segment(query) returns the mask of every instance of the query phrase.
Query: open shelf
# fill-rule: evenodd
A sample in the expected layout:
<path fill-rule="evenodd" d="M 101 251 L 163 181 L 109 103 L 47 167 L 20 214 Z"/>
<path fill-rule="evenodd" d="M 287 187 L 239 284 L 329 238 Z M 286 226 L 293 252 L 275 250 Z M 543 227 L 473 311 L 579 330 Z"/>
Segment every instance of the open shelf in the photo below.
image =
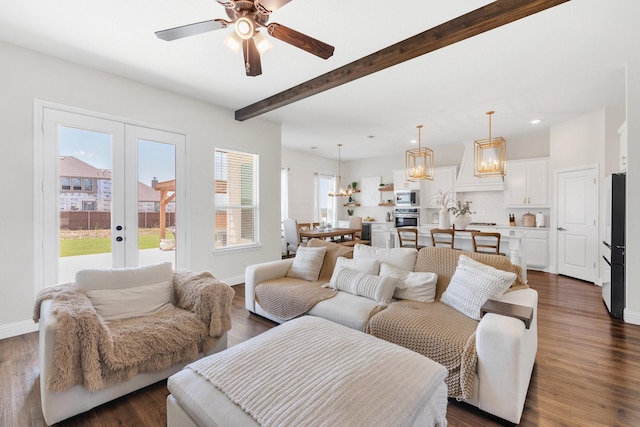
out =
<path fill-rule="evenodd" d="M 393 203 L 379 203 L 378 206 L 395 206 L 395 204 Z"/>
<path fill-rule="evenodd" d="M 379 191 L 394 191 L 394 187 L 393 185 L 389 185 L 391 186 L 379 187 Z"/>

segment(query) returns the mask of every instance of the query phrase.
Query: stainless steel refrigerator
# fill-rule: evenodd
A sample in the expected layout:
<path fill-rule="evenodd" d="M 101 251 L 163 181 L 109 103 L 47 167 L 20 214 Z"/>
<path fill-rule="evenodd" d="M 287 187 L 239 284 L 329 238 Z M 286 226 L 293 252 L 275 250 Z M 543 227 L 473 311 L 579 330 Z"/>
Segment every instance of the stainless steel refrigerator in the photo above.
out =
<path fill-rule="evenodd" d="M 612 174 L 610 178 L 610 188 L 608 192 L 607 221 L 607 225 L 606 240 L 602 242 L 606 247 L 604 258 L 611 268 L 611 277 L 609 282 L 605 282 L 602 287 L 603 299 L 612 317 L 622 319 L 625 306 L 625 188 L 626 174 L 622 173 Z"/>

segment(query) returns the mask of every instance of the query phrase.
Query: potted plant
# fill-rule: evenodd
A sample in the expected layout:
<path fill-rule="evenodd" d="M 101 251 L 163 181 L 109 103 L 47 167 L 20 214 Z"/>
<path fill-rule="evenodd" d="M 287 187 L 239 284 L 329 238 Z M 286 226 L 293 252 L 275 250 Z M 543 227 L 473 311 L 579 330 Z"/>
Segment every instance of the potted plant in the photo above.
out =
<path fill-rule="evenodd" d="M 355 192 L 356 191 L 358 183 L 355 181 L 351 183 L 352 188 Z"/>
<path fill-rule="evenodd" d="M 461 230 L 465 230 L 467 226 L 471 220 L 471 214 L 474 214 L 476 212 L 471 211 L 470 206 L 471 201 L 462 201 L 458 200 L 450 207 L 447 209 L 455 216 L 454 223 L 455 228 Z"/>
<path fill-rule="evenodd" d="M 446 191 L 439 190 L 434 198 L 430 200 L 430 203 L 433 202 L 439 206 L 441 206 L 440 210 L 438 214 L 438 224 L 439 228 L 450 228 L 450 223 L 448 209 L 450 202 L 451 191 Z"/>
<path fill-rule="evenodd" d="M 347 213 L 350 218 L 353 215 L 354 211 L 353 209 L 347 209 Z"/>

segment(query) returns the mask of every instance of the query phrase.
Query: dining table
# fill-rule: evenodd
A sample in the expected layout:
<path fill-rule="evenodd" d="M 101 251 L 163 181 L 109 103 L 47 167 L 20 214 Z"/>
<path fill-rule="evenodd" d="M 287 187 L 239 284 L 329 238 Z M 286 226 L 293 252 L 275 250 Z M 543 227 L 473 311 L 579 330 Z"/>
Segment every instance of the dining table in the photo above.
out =
<path fill-rule="evenodd" d="M 350 236 L 353 241 L 356 233 L 362 230 L 359 228 L 329 228 L 325 229 L 317 228 L 319 229 L 305 230 L 300 230 L 299 233 L 300 239 L 305 238 L 310 239 L 314 238 L 323 239 L 339 237 L 343 240 L 345 236 Z"/>

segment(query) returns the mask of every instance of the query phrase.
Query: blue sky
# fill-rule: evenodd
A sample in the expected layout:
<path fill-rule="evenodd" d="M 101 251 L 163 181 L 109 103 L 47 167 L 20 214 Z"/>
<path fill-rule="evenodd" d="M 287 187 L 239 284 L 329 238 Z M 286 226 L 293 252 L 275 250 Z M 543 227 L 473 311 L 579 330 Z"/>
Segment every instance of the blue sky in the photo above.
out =
<path fill-rule="evenodd" d="M 103 133 L 61 126 L 59 129 L 60 155 L 65 156 L 73 156 L 99 169 L 112 169 L 111 135 Z M 139 140 L 138 147 L 138 172 L 139 180 L 147 185 L 151 185 L 151 180 L 155 177 L 160 181 L 175 179 L 175 149 L 173 145 L 149 141 Z"/>

